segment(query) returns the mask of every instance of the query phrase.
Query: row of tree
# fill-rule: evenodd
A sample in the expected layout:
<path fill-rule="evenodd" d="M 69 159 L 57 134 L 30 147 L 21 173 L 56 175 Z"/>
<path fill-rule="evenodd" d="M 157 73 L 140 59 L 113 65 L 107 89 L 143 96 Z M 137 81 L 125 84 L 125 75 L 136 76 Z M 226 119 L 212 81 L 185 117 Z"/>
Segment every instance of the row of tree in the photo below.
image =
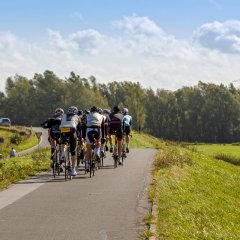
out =
<path fill-rule="evenodd" d="M 87 79 L 79 76 L 72 72 L 69 77 L 63 80 L 58 77 L 51 71 L 46 71 L 42 74 L 35 74 L 32 79 L 17 75 L 14 77 L 9 77 L 6 82 L 6 91 L 0 93 L 0 116 L 10 118 L 14 124 L 23 125 L 32 125 L 37 126 L 52 114 L 57 107 L 61 107 L 66 110 L 69 106 L 74 105 L 81 109 L 89 109 L 91 106 L 96 105 L 102 108 L 112 108 L 116 105 L 129 108 L 129 112 L 133 117 L 133 128 L 143 131 L 162 138 L 172 140 L 194 142 L 229 142 L 240 141 L 240 90 L 231 85 L 229 86 L 210 84 L 199 82 L 197 86 L 193 87 L 184 87 L 176 91 L 170 91 L 162 89 L 153 90 L 143 88 L 139 83 L 127 82 L 113 82 L 106 84 L 99 84 L 93 76 Z"/>

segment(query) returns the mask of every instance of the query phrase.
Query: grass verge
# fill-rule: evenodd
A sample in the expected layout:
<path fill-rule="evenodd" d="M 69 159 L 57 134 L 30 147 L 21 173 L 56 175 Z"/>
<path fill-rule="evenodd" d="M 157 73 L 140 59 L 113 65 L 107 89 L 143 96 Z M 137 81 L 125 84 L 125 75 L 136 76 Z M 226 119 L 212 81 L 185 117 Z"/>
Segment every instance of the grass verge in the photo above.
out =
<path fill-rule="evenodd" d="M 38 140 L 34 133 L 24 127 L 20 126 L 16 126 L 6 127 L 1 126 L 0 129 L 0 137 L 4 138 L 4 142 L 1 144 L 0 149 L 0 153 L 2 154 L 3 158 L 7 156 L 9 156 L 9 152 L 13 146 L 17 152 L 18 152 L 32 147 L 38 144 Z"/>
<path fill-rule="evenodd" d="M 157 226 L 157 239 L 229 239 L 240 239 L 240 225 L 239 221 L 240 215 L 240 196 L 239 198 L 240 188 L 239 184 L 240 178 L 240 168 L 222 161 L 216 161 L 213 157 L 204 155 L 179 146 L 167 146 L 157 155 L 155 163 L 156 170 L 155 177 L 155 201 L 157 205 L 157 214 L 156 218 Z"/>
<path fill-rule="evenodd" d="M 7 160 L 0 160 L 0 190 L 2 190 L 7 187 L 11 184 L 27 178 L 36 174 L 50 169 L 49 161 L 50 157 L 49 153 L 49 149 L 41 149 L 41 150 L 33 152 L 33 153 L 19 157 L 6 159 Z"/>

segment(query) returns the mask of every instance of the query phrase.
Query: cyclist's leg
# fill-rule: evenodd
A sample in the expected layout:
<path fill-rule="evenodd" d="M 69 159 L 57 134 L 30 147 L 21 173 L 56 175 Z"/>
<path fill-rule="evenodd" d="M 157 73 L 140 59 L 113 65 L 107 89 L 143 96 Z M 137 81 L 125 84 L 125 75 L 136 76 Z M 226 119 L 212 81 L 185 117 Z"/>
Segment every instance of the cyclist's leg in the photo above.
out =
<path fill-rule="evenodd" d="M 129 144 L 130 138 L 129 138 L 131 130 L 130 127 L 125 127 L 126 141 L 126 152 L 129 153 Z"/>
<path fill-rule="evenodd" d="M 76 168 L 75 170 L 76 162 L 76 138 L 77 138 L 75 133 L 70 133 L 70 146 L 71 158 L 72 172 L 72 176 L 75 176 L 76 174 Z"/>
<path fill-rule="evenodd" d="M 92 145 L 91 145 L 93 140 L 92 137 L 92 133 L 91 129 L 87 129 L 86 134 L 86 149 L 85 158 L 87 171 L 89 170 L 90 166 L 91 155 L 91 151 Z"/>
<path fill-rule="evenodd" d="M 121 127 L 120 129 L 118 129 L 117 133 L 116 137 L 117 135 L 117 139 L 118 151 L 118 155 L 120 159 L 122 152 L 122 142 L 123 132 Z"/>
<path fill-rule="evenodd" d="M 113 131 L 113 127 L 110 125 L 109 127 L 108 136 L 110 147 L 110 153 L 114 152 L 113 151 L 112 137 Z"/>

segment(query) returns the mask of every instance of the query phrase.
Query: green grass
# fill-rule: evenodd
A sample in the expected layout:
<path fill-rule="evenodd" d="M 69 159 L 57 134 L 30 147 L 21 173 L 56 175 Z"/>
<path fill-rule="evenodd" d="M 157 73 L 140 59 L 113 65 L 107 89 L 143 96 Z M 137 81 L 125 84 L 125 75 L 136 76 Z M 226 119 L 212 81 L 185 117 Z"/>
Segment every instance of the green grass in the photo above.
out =
<path fill-rule="evenodd" d="M 194 145 L 194 149 L 195 147 L 197 151 L 198 151 L 209 156 L 214 156 L 218 154 L 225 154 L 229 155 L 229 154 L 233 156 L 240 157 L 240 146 L 237 146 L 229 144 L 202 144 L 200 145 Z"/>
<path fill-rule="evenodd" d="M 222 161 L 216 161 L 213 157 L 198 153 L 179 146 L 167 146 L 163 151 L 159 152 L 155 162 L 156 171 L 155 174 L 155 201 L 158 207 L 157 216 L 157 239 L 174 239 L 179 240 L 184 239 L 240 239 L 240 183 L 240 168 Z"/>
<path fill-rule="evenodd" d="M 19 157 L 6 159 L 7 160 L 0 160 L 0 190 L 2 190 L 10 185 L 10 184 L 15 183 L 23 179 L 25 179 L 38 173 L 44 171 L 49 170 L 50 166 L 49 161 L 50 157 L 50 153 L 49 149 L 42 149 L 44 150 L 36 151 L 33 153 Z"/>
<path fill-rule="evenodd" d="M 203 145 L 195 145 L 194 148 L 195 149 L 199 152 L 203 154 L 211 157 L 215 157 L 216 159 L 225 161 L 231 163 L 235 165 L 240 165 L 240 146 L 233 145 L 229 144 L 208 144 Z"/>
<path fill-rule="evenodd" d="M 3 127 L 1 125 L 0 130 L 0 137 L 4 138 L 4 143 L 0 144 L 0 152 L 3 156 L 4 157 L 9 156 L 9 153 L 12 147 L 18 152 L 32 147 L 38 144 L 38 140 L 34 133 L 24 127 L 19 126 Z M 11 142 L 11 139 L 15 139 L 18 140 L 18 144 L 16 143 Z"/>
<path fill-rule="evenodd" d="M 154 148 L 158 149 L 163 147 L 165 144 L 165 142 L 159 140 L 159 138 L 154 137 L 150 135 L 142 133 L 142 132 L 140 133 L 136 131 L 132 131 L 131 133 L 132 137 L 130 139 L 130 148 Z"/>

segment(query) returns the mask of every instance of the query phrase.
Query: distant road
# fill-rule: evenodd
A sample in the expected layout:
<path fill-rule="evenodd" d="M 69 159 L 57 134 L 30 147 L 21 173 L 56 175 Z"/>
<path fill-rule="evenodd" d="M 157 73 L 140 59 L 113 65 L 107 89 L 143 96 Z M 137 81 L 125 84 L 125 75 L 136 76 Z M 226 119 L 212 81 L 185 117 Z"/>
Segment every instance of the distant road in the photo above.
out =
<path fill-rule="evenodd" d="M 40 149 L 42 147 L 50 147 L 48 140 L 48 130 L 46 129 L 44 129 L 40 127 L 33 127 L 32 130 L 36 132 L 41 132 L 42 134 L 42 135 L 39 145 Z M 38 149 L 38 145 L 37 145 L 33 147 L 17 153 L 18 156 L 21 156 L 28 153 L 32 152 Z"/>
<path fill-rule="evenodd" d="M 105 160 L 105 169 L 98 170 L 92 179 L 80 172 L 73 180 L 65 182 L 63 176 L 53 179 L 51 173 L 47 173 L 39 175 L 29 180 L 19 183 L 0 193 L 0 240 L 18 240 L 22 239 L 31 240 L 67 240 L 132 240 L 139 239 L 139 230 L 143 228 L 142 219 L 149 209 L 149 205 L 147 199 L 147 191 L 152 178 L 151 174 L 152 164 L 156 151 L 152 149 L 132 149 L 124 165 L 114 169 L 113 162 L 110 153 Z"/>

